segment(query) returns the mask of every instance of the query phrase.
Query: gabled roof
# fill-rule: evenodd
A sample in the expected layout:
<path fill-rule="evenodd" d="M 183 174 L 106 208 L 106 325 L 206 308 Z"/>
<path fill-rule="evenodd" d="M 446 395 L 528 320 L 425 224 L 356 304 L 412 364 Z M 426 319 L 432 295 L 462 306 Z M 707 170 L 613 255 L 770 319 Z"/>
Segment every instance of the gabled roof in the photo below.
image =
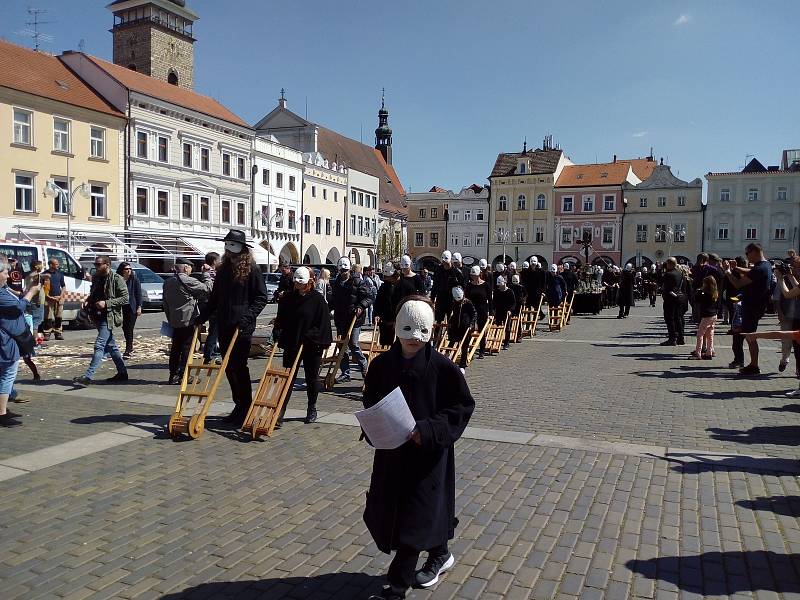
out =
<path fill-rule="evenodd" d="M 123 86 L 132 91 L 156 98 L 245 128 L 251 128 L 248 124 L 227 108 L 217 101 L 207 96 L 185 89 L 106 61 L 90 55 L 84 55 L 84 57 L 102 69 Z"/>
<path fill-rule="evenodd" d="M 405 192 L 393 167 L 387 164 L 378 150 L 347 137 L 324 127 L 317 125 L 318 129 L 317 143 L 318 151 L 327 159 L 376 177 L 379 181 L 379 188 L 380 200 L 378 208 L 381 211 L 395 213 L 399 215 L 406 215 L 407 211 L 403 199 Z"/>
<path fill-rule="evenodd" d="M 0 40 L 0 86 L 71 105 L 120 117 L 125 116 L 108 104 L 56 57 Z"/>
<path fill-rule="evenodd" d="M 755 173 L 766 172 L 767 168 L 754 157 L 744 168 L 741 173 Z"/>
<path fill-rule="evenodd" d="M 618 160 L 614 162 L 582 165 L 569 165 L 564 167 L 554 187 L 560 188 L 577 187 L 620 186 L 628 180 L 629 170 L 641 180 L 646 179 L 651 175 L 657 164 L 654 160 L 642 159 L 633 159 L 631 160 Z"/>
<path fill-rule="evenodd" d="M 431 193 L 446 193 L 449 191 L 446 189 L 442 188 L 438 186 L 434 186 L 428 191 Z"/>
<path fill-rule="evenodd" d="M 498 177 L 514 175 L 516 172 L 518 162 L 520 158 L 527 158 L 530 163 L 530 174 L 551 174 L 555 172 L 563 152 L 562 150 L 541 150 L 537 149 L 525 152 L 513 153 L 504 153 L 498 154 L 495 164 L 490 177 Z"/>
<path fill-rule="evenodd" d="M 667 165 L 657 165 L 649 177 L 638 184 L 626 183 L 624 187 L 637 190 L 654 189 L 662 189 L 685 188 L 702 187 L 702 180 L 698 178 L 694 179 L 691 183 L 678 178 L 671 172 L 671 168 Z"/>

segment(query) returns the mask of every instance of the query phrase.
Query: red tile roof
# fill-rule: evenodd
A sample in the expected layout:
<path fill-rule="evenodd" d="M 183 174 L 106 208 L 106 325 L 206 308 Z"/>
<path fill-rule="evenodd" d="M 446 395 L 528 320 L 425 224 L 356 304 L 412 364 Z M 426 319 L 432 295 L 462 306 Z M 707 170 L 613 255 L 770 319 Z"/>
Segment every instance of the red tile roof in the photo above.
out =
<path fill-rule="evenodd" d="M 518 159 L 525 156 L 530 162 L 530 174 L 551 174 L 555 172 L 563 152 L 562 150 L 537 150 L 529 150 L 525 153 L 502 153 L 498 155 L 490 177 L 498 177 L 515 175 L 516 173 Z"/>
<path fill-rule="evenodd" d="M 449 191 L 446 189 L 442 188 L 438 186 L 433 186 L 429 191 L 429 193 L 446 193 Z"/>
<path fill-rule="evenodd" d="M 625 182 L 630 168 L 632 168 L 635 175 L 642 180 L 646 179 L 651 175 L 657 164 L 655 160 L 641 159 L 634 159 L 630 160 L 619 160 L 615 162 L 594 164 L 564 166 L 555 185 L 556 188 L 577 187 L 618 186 Z"/>
<path fill-rule="evenodd" d="M 65 103 L 71 105 L 120 117 L 125 116 L 108 104 L 59 60 L 55 57 L 45 53 L 34 51 L 0 39 L 0 86 Z"/>
<path fill-rule="evenodd" d="M 250 128 L 247 123 L 219 102 L 207 96 L 168 83 L 92 56 L 84 55 L 90 60 L 104 70 L 117 81 L 130 90 L 163 100 L 239 126 Z"/>

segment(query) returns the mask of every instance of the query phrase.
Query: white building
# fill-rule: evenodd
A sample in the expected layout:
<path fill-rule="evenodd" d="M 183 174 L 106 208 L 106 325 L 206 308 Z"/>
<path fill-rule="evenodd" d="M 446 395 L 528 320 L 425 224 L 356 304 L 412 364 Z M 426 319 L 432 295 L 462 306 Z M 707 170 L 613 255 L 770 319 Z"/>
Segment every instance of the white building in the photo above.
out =
<path fill-rule="evenodd" d="M 489 188 L 475 184 L 464 188 L 456 194 L 449 190 L 443 199 L 447 206 L 447 250 L 461 253 L 465 265 L 476 263 L 482 258 L 488 258 L 487 251 L 489 236 L 488 230 L 489 206 Z"/>
<path fill-rule="evenodd" d="M 302 207 L 303 177 L 303 157 L 299 151 L 280 144 L 272 137 L 256 137 L 254 141 L 254 186 L 256 209 L 256 239 L 270 254 L 269 261 L 272 266 L 277 265 L 279 258 L 294 264 L 300 262 L 300 218 Z"/>
<path fill-rule="evenodd" d="M 318 152 L 303 154 L 304 168 L 303 210 L 301 244 L 303 263 L 315 265 L 324 264 L 336 264 L 339 258 L 347 253 L 345 232 L 346 224 L 345 218 L 348 195 L 348 170 L 344 165 L 329 162 Z"/>
<path fill-rule="evenodd" d="M 348 226 L 346 240 L 346 245 L 351 261 L 357 264 L 376 266 L 374 253 L 376 244 L 377 224 L 378 215 L 379 185 L 378 178 L 351 167 L 348 171 L 348 191 L 349 201 L 346 209 Z"/>
<path fill-rule="evenodd" d="M 708 184 L 703 246 L 703 250 L 717 253 L 724 257 L 743 255 L 745 246 L 752 241 L 761 243 L 767 257 L 780 258 L 791 248 L 797 250 L 800 242 L 798 227 L 800 220 L 800 159 L 791 161 L 786 158 L 793 151 L 785 151 L 782 165 L 765 167 L 755 157 L 741 172 L 715 173 L 709 172 L 706 176 Z"/>

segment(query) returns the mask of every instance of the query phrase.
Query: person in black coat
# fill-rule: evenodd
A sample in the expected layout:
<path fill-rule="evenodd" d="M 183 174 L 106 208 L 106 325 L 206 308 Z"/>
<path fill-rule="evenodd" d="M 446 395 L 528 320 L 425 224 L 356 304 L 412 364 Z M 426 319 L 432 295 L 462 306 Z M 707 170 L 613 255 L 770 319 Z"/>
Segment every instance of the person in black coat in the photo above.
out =
<path fill-rule="evenodd" d="M 475 328 L 477 321 L 477 315 L 476 310 L 472 303 L 465 296 L 464 290 L 459 286 L 452 289 L 453 303 L 448 318 L 447 330 L 449 340 L 452 342 L 463 339 L 466 333 Z M 465 340 L 461 348 L 459 363 L 459 368 L 466 369 L 469 341 Z"/>
<path fill-rule="evenodd" d="M 392 300 L 394 307 L 398 307 L 402 300 L 412 295 L 426 295 L 425 279 L 419 274 L 415 273 L 412 269 L 412 263 L 411 258 L 407 255 L 403 255 L 400 260 L 400 272 L 398 276 L 397 282 L 392 291 Z"/>
<path fill-rule="evenodd" d="M 338 337 L 346 336 L 354 317 L 355 322 L 348 341 L 348 350 L 344 353 L 341 363 L 341 375 L 337 378 L 337 382 L 347 382 L 351 380 L 350 363 L 350 353 L 352 353 L 360 368 L 363 376 L 367 369 L 367 360 L 362 351 L 359 344 L 360 333 L 366 317 L 367 309 L 372 303 L 367 287 L 362 278 L 351 273 L 351 264 L 349 258 L 343 257 L 338 260 L 339 275 L 331 283 L 332 290 L 330 307 L 334 313 L 334 321 Z"/>
<path fill-rule="evenodd" d="M 129 300 L 129 304 L 122 307 L 123 315 L 123 332 L 126 344 L 123 358 L 130 358 L 133 351 L 133 334 L 136 322 L 142 311 L 143 296 L 141 284 L 132 267 L 129 262 L 121 262 L 117 269 L 117 274 L 121 275 L 125 280 L 128 290 Z"/>
<path fill-rule="evenodd" d="M 442 262 L 434 277 L 433 287 L 431 293 L 431 299 L 435 304 L 435 317 L 437 322 L 441 322 L 450 310 L 452 303 L 452 288 L 465 285 L 464 279 L 462 271 L 452 266 L 452 254 L 447 250 L 442 253 Z"/>
<path fill-rule="evenodd" d="M 514 316 L 518 315 L 524 306 L 526 305 L 527 295 L 525 288 L 520 283 L 520 276 L 515 274 L 511 278 L 511 285 L 509 286 L 513 293 L 515 298 L 515 303 Z"/>
<path fill-rule="evenodd" d="M 663 285 L 662 291 L 664 319 L 667 327 L 667 340 L 661 343 L 662 346 L 674 346 L 684 344 L 683 315 L 683 303 L 686 298 L 685 289 L 689 287 L 689 282 L 684 280 L 683 274 L 677 267 L 677 260 L 671 256 L 664 264 Z"/>
<path fill-rule="evenodd" d="M 566 284 L 562 276 L 558 273 L 557 266 L 553 262 L 550 266 L 545 278 L 545 295 L 550 310 L 561 305 L 565 297 L 566 291 Z"/>
<path fill-rule="evenodd" d="M 316 404 L 319 391 L 319 373 L 323 351 L 330 346 L 332 339 L 329 308 L 321 294 L 316 290 L 308 267 L 299 267 L 294 274 L 294 290 L 282 296 L 278 306 L 276 324 L 282 333 L 277 345 L 283 349 L 283 368 L 291 368 L 302 344 L 301 360 L 303 364 L 308 402 L 305 424 L 315 423 L 317 416 Z M 281 424 L 292 392 L 292 388 L 297 375 L 297 370 L 289 385 L 285 400 L 277 426 Z"/>
<path fill-rule="evenodd" d="M 400 273 L 396 270 L 391 262 L 387 262 L 383 268 L 383 284 L 379 287 L 374 305 L 373 315 L 378 318 L 379 343 L 384 346 L 392 345 L 394 339 L 394 327 L 395 315 L 394 292 L 399 280 Z"/>
<path fill-rule="evenodd" d="M 367 374 L 363 396 L 364 408 L 373 406 L 397 387 L 402 391 L 416 424 L 408 442 L 393 450 L 375 450 L 373 467 L 364 515 L 364 520 L 378 548 L 385 553 L 396 552 L 388 571 L 388 586 L 378 598 L 396 600 L 403 598 L 410 586 L 430 587 L 436 583 L 440 574 L 456 562 L 448 548 L 448 542 L 453 538 L 458 521 L 455 515 L 455 477 L 454 444 L 462 435 L 476 406 L 464 378 L 456 365 L 434 349 L 429 343 L 434 321 L 433 310 L 425 297 L 413 296 L 399 307 L 396 323 L 397 339 L 389 351 L 376 357 Z M 421 551 L 427 551 L 428 557 L 421 570 L 414 573 Z"/>
<path fill-rule="evenodd" d="M 632 265 L 628 262 L 620 275 L 618 297 L 617 297 L 619 309 L 618 319 L 625 318 L 629 315 L 630 307 L 634 305 L 634 289 L 635 277 Z"/>
<path fill-rule="evenodd" d="M 574 271 L 571 267 L 570 263 L 566 262 L 564 264 L 564 269 L 561 275 L 565 283 L 566 287 L 566 296 L 568 296 L 574 292 L 577 286 L 578 282 L 578 278 Z"/>
<path fill-rule="evenodd" d="M 505 324 L 505 335 L 503 345 L 503 349 L 508 349 L 511 319 L 509 318 L 514 314 L 516 303 L 515 296 L 512 290 L 506 284 L 505 276 L 498 276 L 496 281 L 497 285 L 493 295 L 493 300 L 495 320 L 495 324 Z"/>
<path fill-rule="evenodd" d="M 475 309 L 478 329 L 482 330 L 485 325 L 489 315 L 493 309 L 492 301 L 493 299 L 493 292 L 491 283 L 483 278 L 483 270 L 478 266 L 473 266 L 470 271 L 470 280 L 465 285 L 464 290 L 466 298 L 472 303 Z M 485 334 L 481 339 L 478 354 L 479 359 L 483 358 L 485 354 Z"/>
<path fill-rule="evenodd" d="M 225 374 L 230 385 L 235 408 L 225 421 L 241 426 L 252 402 L 252 391 L 250 373 L 248 365 L 252 336 L 255 330 L 257 318 L 267 304 L 268 298 L 264 279 L 250 251 L 244 231 L 231 229 L 224 239 L 225 245 L 225 254 L 208 301 L 195 321 L 196 325 L 204 323 L 214 314 L 217 318 L 220 348 L 227 351 L 234 333 L 238 329 L 239 333 L 230 355 Z"/>

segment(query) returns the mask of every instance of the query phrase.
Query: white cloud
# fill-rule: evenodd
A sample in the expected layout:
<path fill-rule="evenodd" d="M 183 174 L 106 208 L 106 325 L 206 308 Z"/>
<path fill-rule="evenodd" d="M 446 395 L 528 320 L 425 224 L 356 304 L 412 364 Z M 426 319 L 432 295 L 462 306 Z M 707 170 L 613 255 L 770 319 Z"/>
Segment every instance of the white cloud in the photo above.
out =
<path fill-rule="evenodd" d="M 690 22 L 691 18 L 691 16 L 687 14 L 681 14 L 676 20 L 674 23 L 675 26 L 681 26 L 686 24 Z"/>
<path fill-rule="evenodd" d="M 632 137 L 636 138 L 640 138 L 646 136 L 648 132 L 646 131 L 639 131 L 632 134 Z"/>

